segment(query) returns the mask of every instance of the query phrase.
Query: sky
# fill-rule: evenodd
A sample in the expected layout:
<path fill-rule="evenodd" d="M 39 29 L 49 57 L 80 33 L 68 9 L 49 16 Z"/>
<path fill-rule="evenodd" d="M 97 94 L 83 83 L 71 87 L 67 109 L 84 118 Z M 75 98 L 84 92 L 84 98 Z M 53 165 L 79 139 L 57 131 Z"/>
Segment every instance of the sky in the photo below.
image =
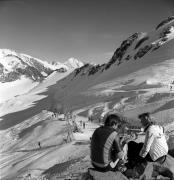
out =
<path fill-rule="evenodd" d="M 121 44 L 121 42 L 136 32 L 150 32 L 164 19 L 171 15 L 174 11 L 174 0 L 0 0 L 0 48 L 5 48 L 14 50 L 20 53 L 24 53 L 47 61 L 56 61 L 63 62 L 67 60 L 68 58 L 73 57 L 85 62 L 103 63 L 108 61 L 112 56 L 117 47 Z"/>

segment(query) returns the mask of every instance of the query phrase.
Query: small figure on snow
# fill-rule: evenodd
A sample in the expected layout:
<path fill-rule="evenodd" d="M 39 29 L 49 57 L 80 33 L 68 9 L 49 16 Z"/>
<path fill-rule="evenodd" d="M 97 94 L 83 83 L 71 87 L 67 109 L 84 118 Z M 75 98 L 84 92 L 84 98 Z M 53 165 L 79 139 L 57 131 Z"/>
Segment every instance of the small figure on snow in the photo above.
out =
<path fill-rule="evenodd" d="M 80 127 L 81 125 L 81 128 L 83 123 L 81 119 L 80 121 Z"/>
<path fill-rule="evenodd" d="M 83 129 L 85 129 L 86 124 L 87 123 L 83 122 Z"/>
<path fill-rule="evenodd" d="M 41 142 L 39 140 L 38 145 L 41 150 Z"/>

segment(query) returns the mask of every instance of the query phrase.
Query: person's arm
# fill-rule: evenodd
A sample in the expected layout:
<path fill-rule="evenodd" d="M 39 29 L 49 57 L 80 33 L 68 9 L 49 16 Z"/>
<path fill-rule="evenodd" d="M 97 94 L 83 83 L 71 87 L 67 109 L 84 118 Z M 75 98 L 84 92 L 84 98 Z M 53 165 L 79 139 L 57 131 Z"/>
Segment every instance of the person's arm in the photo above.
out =
<path fill-rule="evenodd" d="M 117 167 L 119 171 L 124 172 L 126 170 L 124 166 L 123 165 L 125 164 L 125 160 L 124 157 L 125 159 L 125 154 L 121 147 L 120 143 L 119 138 L 117 135 L 114 141 L 114 146 L 115 152 L 117 155 L 116 159 L 115 161 L 111 161 L 110 164 L 111 167 L 114 168 L 117 166 L 119 167 Z"/>
<path fill-rule="evenodd" d="M 144 158 L 145 156 L 146 158 L 146 156 L 150 150 L 150 148 L 153 142 L 154 138 L 154 136 L 153 131 L 154 131 L 152 127 L 149 127 L 149 131 L 148 129 L 147 131 L 144 144 L 139 154 L 140 156 Z"/>
<path fill-rule="evenodd" d="M 118 162 L 119 162 L 119 158 L 118 160 L 117 158 L 115 162 L 110 162 L 110 166 L 113 168 L 115 168 Z"/>
<path fill-rule="evenodd" d="M 115 139 L 115 147 L 116 145 L 115 149 L 116 147 L 117 157 L 119 159 L 124 159 L 124 153 L 122 149 L 119 141 L 119 137 L 117 136 Z"/>

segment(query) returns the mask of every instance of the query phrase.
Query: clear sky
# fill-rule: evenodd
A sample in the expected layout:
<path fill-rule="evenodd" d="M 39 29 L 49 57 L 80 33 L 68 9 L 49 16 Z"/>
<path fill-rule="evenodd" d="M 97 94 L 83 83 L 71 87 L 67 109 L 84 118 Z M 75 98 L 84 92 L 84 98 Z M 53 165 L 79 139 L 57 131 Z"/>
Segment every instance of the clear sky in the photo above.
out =
<path fill-rule="evenodd" d="M 156 25 L 164 19 L 172 14 L 174 9 L 174 0 L 0 0 L 0 48 L 6 48 L 15 50 L 18 52 L 25 53 L 38 58 L 49 61 L 58 61 L 62 62 L 67 60 L 68 58 L 73 57 L 86 62 L 93 62 L 100 63 L 108 61 L 116 49 L 122 41 L 135 32 L 150 31 L 154 29 Z"/>

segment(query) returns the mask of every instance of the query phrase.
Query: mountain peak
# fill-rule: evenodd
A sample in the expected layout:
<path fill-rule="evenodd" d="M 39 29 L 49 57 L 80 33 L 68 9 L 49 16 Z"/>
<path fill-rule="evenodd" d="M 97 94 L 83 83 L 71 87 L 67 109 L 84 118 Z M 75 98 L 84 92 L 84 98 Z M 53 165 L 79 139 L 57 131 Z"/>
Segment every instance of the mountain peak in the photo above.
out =
<path fill-rule="evenodd" d="M 84 64 L 84 63 L 73 57 L 72 57 L 68 59 L 64 64 L 70 68 L 73 69 L 79 68 L 83 66 Z"/>
<path fill-rule="evenodd" d="M 50 75 L 53 71 L 66 72 L 68 69 L 68 67 L 63 64 L 59 64 L 55 66 L 46 61 L 43 61 L 37 58 L 35 58 L 29 55 L 18 53 L 15 51 L 8 49 L 0 49 L 0 82 L 8 82 L 15 81 L 19 79 L 23 76 L 25 76 L 25 78 L 30 79 L 34 81 L 41 81 L 46 77 Z"/>
<path fill-rule="evenodd" d="M 16 51 L 8 49 L 0 49 L 0 57 L 3 57 L 9 55 L 17 55 Z"/>

